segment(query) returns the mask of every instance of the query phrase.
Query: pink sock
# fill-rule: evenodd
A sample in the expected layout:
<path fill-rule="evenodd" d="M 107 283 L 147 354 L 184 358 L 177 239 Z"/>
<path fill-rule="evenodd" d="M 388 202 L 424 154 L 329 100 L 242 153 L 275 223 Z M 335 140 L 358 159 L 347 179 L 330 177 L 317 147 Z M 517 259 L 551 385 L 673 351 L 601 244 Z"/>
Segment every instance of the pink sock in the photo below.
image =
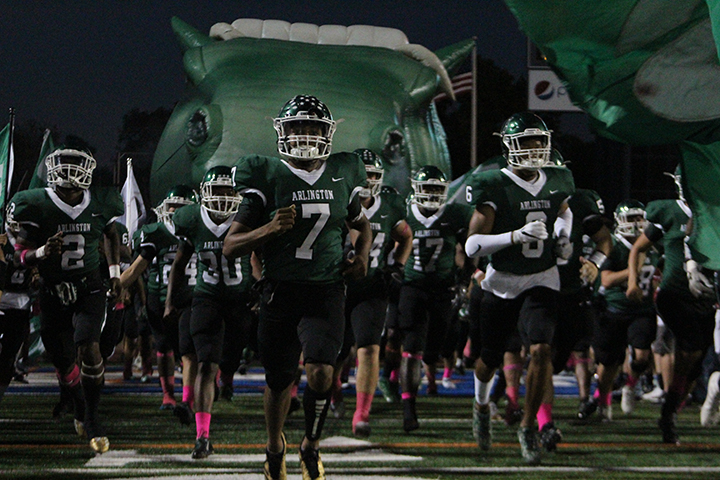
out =
<path fill-rule="evenodd" d="M 509 403 L 513 406 L 518 406 L 519 394 L 519 386 L 514 386 L 510 387 L 506 387 L 505 392 L 505 393 L 508 398 Z"/>
<path fill-rule="evenodd" d="M 631 374 L 630 373 L 627 377 L 626 381 L 626 385 L 632 388 L 634 388 L 636 385 L 639 379 Z"/>
<path fill-rule="evenodd" d="M 370 410 L 374 395 L 374 393 L 357 392 L 356 397 L 356 410 L 355 414 L 353 418 L 353 424 L 357 423 L 357 421 L 362 421 L 367 422 L 369 415 Z"/>
<path fill-rule="evenodd" d="M 163 403 L 175 404 L 174 393 L 174 376 L 167 377 L 160 377 L 160 381 L 163 393 Z"/>
<path fill-rule="evenodd" d="M 398 378 L 398 371 L 396 370 L 392 370 L 389 378 L 391 383 L 396 383 L 399 381 Z"/>
<path fill-rule="evenodd" d="M 415 394 L 408 392 L 402 392 L 401 396 L 402 400 L 411 399 L 416 397 L 416 394 Z"/>
<path fill-rule="evenodd" d="M 197 438 L 205 437 L 209 439 L 209 434 L 211 419 L 211 413 L 205 412 L 196 412 L 195 416 L 196 418 L 196 424 Z"/>
<path fill-rule="evenodd" d="M 182 401 L 186 403 L 192 407 L 192 403 L 194 402 L 194 386 L 190 385 L 184 385 L 182 390 L 183 392 L 182 397 Z"/>
<path fill-rule="evenodd" d="M 453 369 L 445 366 L 443 374 L 443 378 L 450 378 L 452 377 Z"/>
<path fill-rule="evenodd" d="M 594 391 L 593 397 L 597 400 L 599 405 L 604 406 L 609 406 L 611 403 L 611 392 L 609 392 L 605 394 L 601 394 L 598 388 L 595 392 Z"/>
<path fill-rule="evenodd" d="M 463 350 L 463 356 L 469 358 L 471 357 L 471 343 L 470 339 L 468 339 Z"/>
<path fill-rule="evenodd" d="M 551 422 L 552 422 L 552 404 L 548 403 L 542 403 L 540 406 L 536 416 L 538 424 L 538 429 L 542 430 L 543 426 Z"/>

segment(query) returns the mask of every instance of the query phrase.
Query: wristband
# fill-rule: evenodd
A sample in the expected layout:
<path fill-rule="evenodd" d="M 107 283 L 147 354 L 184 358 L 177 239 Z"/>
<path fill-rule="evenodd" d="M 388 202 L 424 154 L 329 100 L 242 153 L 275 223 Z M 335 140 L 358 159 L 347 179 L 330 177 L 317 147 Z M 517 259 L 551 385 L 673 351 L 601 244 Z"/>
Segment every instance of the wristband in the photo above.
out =
<path fill-rule="evenodd" d="M 598 250 L 595 250 L 590 256 L 587 260 L 592 263 L 599 269 L 602 264 L 603 264 L 607 257 L 604 253 Z"/>
<path fill-rule="evenodd" d="M 28 251 L 27 249 L 26 249 L 22 251 L 20 255 L 20 262 L 23 267 L 27 267 L 26 260 L 26 258 L 25 258 Z"/>
<path fill-rule="evenodd" d="M 45 249 L 45 245 L 42 245 L 42 246 L 35 250 L 35 255 L 36 259 L 40 260 L 46 257 Z"/>
<path fill-rule="evenodd" d="M 120 278 L 121 275 L 120 266 L 116 264 L 114 265 L 109 265 L 109 272 L 110 278 Z"/>

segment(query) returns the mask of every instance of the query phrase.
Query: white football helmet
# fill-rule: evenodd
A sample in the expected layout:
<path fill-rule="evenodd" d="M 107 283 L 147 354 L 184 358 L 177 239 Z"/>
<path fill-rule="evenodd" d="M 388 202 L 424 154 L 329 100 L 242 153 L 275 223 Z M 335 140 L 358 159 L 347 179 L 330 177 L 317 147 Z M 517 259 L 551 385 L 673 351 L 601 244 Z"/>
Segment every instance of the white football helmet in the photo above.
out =
<path fill-rule="evenodd" d="M 51 153 L 45 158 L 45 162 L 47 169 L 47 181 L 49 186 L 53 188 L 57 187 L 87 189 L 91 185 L 92 179 L 92 173 L 96 166 L 96 162 L 91 154 L 78 150 L 61 148 Z"/>

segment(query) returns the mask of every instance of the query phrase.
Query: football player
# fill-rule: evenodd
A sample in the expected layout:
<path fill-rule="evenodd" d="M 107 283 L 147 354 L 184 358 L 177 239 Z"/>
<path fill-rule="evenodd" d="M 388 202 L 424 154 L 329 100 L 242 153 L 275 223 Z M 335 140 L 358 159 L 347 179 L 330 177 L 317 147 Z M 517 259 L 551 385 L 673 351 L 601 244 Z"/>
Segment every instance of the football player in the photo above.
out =
<path fill-rule="evenodd" d="M 370 222 L 373 238 L 369 259 L 367 276 L 359 281 L 348 280 L 347 296 L 345 311 L 346 316 L 345 337 L 335 373 L 335 389 L 340 381 L 340 370 L 353 345 L 357 345 L 356 408 L 352 421 L 352 430 L 355 435 L 366 437 L 370 435 L 369 413 L 378 382 L 380 342 L 385 321 L 389 283 L 402 281 L 405 264 L 412 248 L 412 232 L 405 219 L 406 211 L 404 199 L 394 190 L 381 188 L 384 170 L 382 159 L 370 149 L 359 149 L 354 151 L 361 157 L 366 168 L 368 185 L 359 191 L 363 212 Z M 395 246 L 392 266 L 387 266 L 385 253 L 390 246 Z"/>
<path fill-rule="evenodd" d="M 48 188 L 39 188 L 18 192 L 10 202 L 10 215 L 22 226 L 15 247 L 15 263 L 27 267 L 37 266 L 43 285 L 39 294 L 41 313 L 41 337 L 61 383 L 72 389 L 81 389 L 85 401 L 84 418 L 80 416 L 83 405 L 75 405 L 76 430 L 87 433 L 92 450 L 101 454 L 109 450 L 109 441 L 102 428 L 98 413 L 101 389 L 104 381 L 104 365 L 99 346 L 102 325 L 104 321 L 107 295 L 116 299 L 120 292 L 119 239 L 114 220 L 124 212 L 121 196 L 114 189 L 91 186 L 96 162 L 90 153 L 62 147 L 46 157 Z M 110 292 L 104 289 L 100 272 L 99 243 L 104 239 L 107 246 L 105 252 L 109 268 Z M 82 363 L 79 368 L 76 359 Z"/>
<path fill-rule="evenodd" d="M 641 236 L 646 226 L 645 205 L 633 198 L 619 203 L 614 213 L 616 225 L 613 237 L 613 248 L 600 269 L 601 286 L 598 292 L 604 300 L 605 308 L 597 320 L 593 343 L 597 366 L 598 386 L 593 398 L 604 421 L 612 420 L 611 399 L 613 383 L 623 362 L 628 345 L 633 348 L 623 392 L 622 411 L 628 415 L 633 412 L 635 404 L 635 387 L 642 373 L 648 368 L 651 357 L 651 346 L 656 336 L 656 317 L 652 297 L 653 288 L 652 281 L 659 255 L 655 250 L 648 250 L 638 262 L 638 274 L 635 282 L 642 291 L 635 301 L 626 297 L 629 281 L 628 259 L 634 242 Z"/>
<path fill-rule="evenodd" d="M 696 296 L 690 290 L 684 266 L 685 261 L 684 244 L 687 225 L 693 215 L 682 193 L 680 166 L 673 176 L 677 186 L 679 199 L 675 200 L 658 200 L 650 202 L 646 209 L 647 226 L 632 247 L 628 261 L 628 285 L 626 294 L 629 299 L 640 302 L 645 298 L 641 285 L 642 273 L 640 260 L 658 241 L 663 240 L 664 252 L 664 265 L 661 283 L 655 297 L 655 306 L 664 323 L 672 330 L 675 338 L 675 360 L 672 378 L 661 409 L 661 417 L 658 423 L 661 430 L 664 443 L 678 444 L 679 440 L 675 427 L 676 413 L 701 372 L 703 356 L 713 342 L 713 332 L 715 325 L 714 295 Z M 701 424 L 709 426 L 711 414 L 717 411 L 717 404 L 712 408 L 712 396 L 708 394 L 709 404 L 701 409 Z M 717 390 L 717 384 L 713 387 L 709 381 L 708 391 Z"/>
<path fill-rule="evenodd" d="M 466 252 L 470 257 L 491 256 L 485 277 L 481 284 L 484 294 L 479 315 L 472 319 L 471 341 L 473 348 L 481 347 L 475 369 L 475 398 L 473 412 L 473 429 L 481 448 L 489 450 L 491 443 L 489 401 L 491 382 L 496 369 L 502 365 L 504 353 L 518 329 L 530 357 L 527 374 L 525 410 L 518 432 L 522 455 L 526 462 L 537 465 L 540 461 L 540 452 L 533 426 L 538 412 L 554 441 L 559 441 L 559 435 L 551 421 L 552 383 L 551 349 L 557 317 L 557 294 L 561 286 L 556 258 L 569 258 L 572 249 L 569 239 L 573 215 L 566 201 L 575 190 L 571 172 L 563 168 L 544 168 L 551 163 L 551 132 L 541 118 L 529 112 L 513 114 L 504 124 L 499 135 L 508 167 L 479 173 L 471 177 L 467 188 L 475 207 L 469 229 Z"/>
<path fill-rule="evenodd" d="M 453 288 L 455 284 L 455 258 L 459 232 L 466 228 L 473 210 L 465 205 L 446 203 L 449 182 L 445 174 L 436 166 L 423 166 L 412 176 L 411 183 L 413 189 L 407 211 L 407 221 L 413 232 L 412 250 L 405 267 L 403 284 L 400 290 L 398 327 L 400 332 L 402 348 L 402 358 L 399 372 L 403 410 L 403 428 L 406 433 L 419 428 L 416 410 L 416 397 L 420 382 L 423 362 L 429 366 L 432 375 L 447 333 L 452 312 Z"/>
<path fill-rule="evenodd" d="M 200 204 L 187 205 L 177 210 L 172 217 L 176 235 L 180 242 L 171 270 L 166 302 L 166 318 L 181 305 L 183 290 L 175 288 L 184 283 L 186 268 L 194 252 L 197 256 L 197 269 L 190 316 L 190 333 L 197 358 L 197 372 L 194 397 L 196 430 L 196 443 L 192 453 L 192 459 L 202 459 L 213 453 L 213 447 L 209 439 L 212 406 L 215 393 L 215 381 L 218 370 L 235 373 L 240 364 L 241 352 L 249 340 L 250 313 L 248 305 L 249 299 L 249 290 L 252 285 L 250 254 L 229 260 L 222 253 L 224 241 L 242 198 L 235 190 L 231 167 L 217 166 L 207 170 L 201 185 Z"/>
<path fill-rule="evenodd" d="M 178 409 L 174 396 L 175 351 L 179 351 L 177 319 L 164 321 L 164 311 L 169 274 L 178 246 L 178 242 L 172 217 L 176 209 L 182 206 L 198 203 L 197 193 L 188 185 L 177 185 L 169 190 L 162 202 L 155 210 L 158 221 L 141 227 L 133 236 L 133 243 L 137 256 L 129 268 L 122 273 L 121 280 L 124 288 L 128 288 L 140 279 L 143 272 L 149 269 L 146 306 L 148 320 L 156 346 L 158 373 L 163 393 L 161 409 L 172 409 L 183 424 L 189 424 L 191 420 L 191 406 L 193 398 L 193 384 L 188 379 L 196 364 L 189 356 L 194 354 L 183 355 L 183 380 L 188 380 L 183 382 L 182 400 L 183 404 Z M 186 273 L 186 286 L 191 288 L 195 283 L 195 258 L 190 259 Z M 179 311 L 189 315 L 190 291 L 186 291 L 183 295 L 178 296 L 186 301 L 178 306 Z"/>
<path fill-rule="evenodd" d="M 308 377 L 303 399 L 305 434 L 300 444 L 300 462 L 304 480 L 324 479 L 325 475 L 318 448 L 324 422 L 329 408 L 334 365 L 343 342 L 345 318 L 344 314 L 345 292 L 344 277 L 360 278 L 366 275 L 372 233 L 369 223 L 362 211 L 359 194 L 367 179 L 365 165 L 355 153 L 330 153 L 336 124 L 327 106 L 314 96 L 299 95 L 287 102 L 274 120 L 280 158 L 257 156 L 242 157 L 236 164 L 236 181 L 244 200 L 225 240 L 224 254 L 229 258 L 235 258 L 261 248 L 264 274 L 259 315 L 258 347 L 267 385 L 264 398 L 268 439 L 264 472 L 266 479 L 286 479 L 285 457 L 286 445 L 283 429 L 289 406 L 291 389 L 301 351 Z M 346 223 L 350 229 L 358 231 L 353 253 L 344 257 L 341 230 Z"/>

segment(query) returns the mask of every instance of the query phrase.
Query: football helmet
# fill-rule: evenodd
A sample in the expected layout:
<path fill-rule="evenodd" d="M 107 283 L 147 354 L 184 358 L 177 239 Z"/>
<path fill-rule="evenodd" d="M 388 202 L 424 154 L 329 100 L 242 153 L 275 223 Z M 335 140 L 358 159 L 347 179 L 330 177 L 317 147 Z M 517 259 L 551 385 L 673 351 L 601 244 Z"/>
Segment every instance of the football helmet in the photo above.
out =
<path fill-rule="evenodd" d="M 417 171 L 411 179 L 413 194 L 410 201 L 430 210 L 436 210 L 442 207 L 446 203 L 449 185 L 449 181 L 443 172 L 438 168 L 434 166 L 424 166 Z"/>
<path fill-rule="evenodd" d="M 672 178 L 675 184 L 677 189 L 678 197 L 681 201 L 686 202 L 682 186 L 682 180 L 681 167 L 679 163 L 674 172 L 675 173 L 664 172 L 664 174 Z"/>
<path fill-rule="evenodd" d="M 166 223 L 170 221 L 175 210 L 181 206 L 198 203 L 198 196 L 194 189 L 186 185 L 175 185 L 170 189 L 161 203 L 154 210 L 158 218 L 158 221 Z"/>
<path fill-rule="evenodd" d="M 215 166 L 208 170 L 205 175 L 201 184 L 201 204 L 210 212 L 225 218 L 237 212 L 239 206 L 242 200 L 242 196 L 234 190 L 235 184 L 233 170 L 227 166 Z"/>
<path fill-rule="evenodd" d="M 646 218 L 645 205 L 637 200 L 633 199 L 628 199 L 619 203 L 615 210 L 614 215 L 616 225 L 614 234 L 628 238 L 635 238 L 639 236 L 643 233 L 646 223 L 645 216 Z"/>
<path fill-rule="evenodd" d="M 53 188 L 57 187 L 87 189 L 90 185 L 92 181 L 92 173 L 96 166 L 96 162 L 90 153 L 78 150 L 65 148 L 60 148 L 51 153 L 45 158 L 45 162 L 47 169 L 47 181 L 49 186 Z"/>
<path fill-rule="evenodd" d="M 332 138 L 336 128 L 336 123 L 326 105 L 315 97 L 307 95 L 297 95 L 284 105 L 279 114 L 273 121 L 278 138 L 278 152 L 284 158 L 300 161 L 324 160 L 331 154 Z"/>
<path fill-rule="evenodd" d="M 381 190 L 384 171 L 384 168 L 382 160 L 376 153 L 368 149 L 357 149 L 353 152 L 360 156 L 365 166 L 367 177 L 367 187 L 363 187 L 359 194 L 360 196 L 365 198 L 379 194 Z"/>
<path fill-rule="evenodd" d="M 551 132 L 540 117 L 530 112 L 522 112 L 513 115 L 505 121 L 499 134 L 502 143 L 503 153 L 509 165 L 516 168 L 536 170 L 550 164 L 552 151 L 551 140 Z M 528 140 L 535 140 L 533 145 L 528 144 Z"/>

